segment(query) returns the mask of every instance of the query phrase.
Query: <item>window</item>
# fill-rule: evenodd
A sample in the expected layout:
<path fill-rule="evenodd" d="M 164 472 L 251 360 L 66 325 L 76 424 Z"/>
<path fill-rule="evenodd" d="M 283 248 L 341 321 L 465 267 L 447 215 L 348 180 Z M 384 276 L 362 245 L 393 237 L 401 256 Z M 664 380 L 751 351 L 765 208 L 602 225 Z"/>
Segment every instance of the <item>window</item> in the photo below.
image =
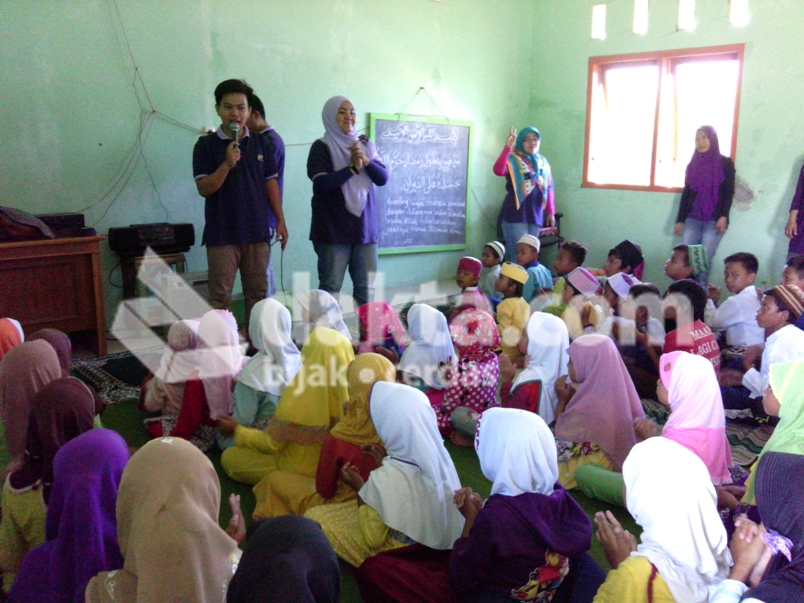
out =
<path fill-rule="evenodd" d="M 668 191 L 682 190 L 685 170 L 694 150 L 695 133 L 700 125 L 713 125 L 717 131 L 721 153 L 734 158 L 741 72 L 744 45 L 727 46 L 605 57 L 591 57 L 589 62 L 586 136 L 583 187 Z"/>

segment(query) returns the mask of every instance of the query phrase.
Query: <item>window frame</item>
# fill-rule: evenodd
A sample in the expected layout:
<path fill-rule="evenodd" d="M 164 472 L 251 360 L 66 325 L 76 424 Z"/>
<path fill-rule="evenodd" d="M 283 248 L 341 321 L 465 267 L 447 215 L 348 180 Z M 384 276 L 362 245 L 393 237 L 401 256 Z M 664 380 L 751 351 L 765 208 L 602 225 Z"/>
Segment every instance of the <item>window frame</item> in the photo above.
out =
<path fill-rule="evenodd" d="M 584 150 L 584 160 L 581 187 L 587 188 L 679 193 L 684 187 L 671 187 L 655 185 L 659 122 L 664 79 L 668 73 L 674 73 L 675 65 L 684 62 L 700 60 L 733 59 L 738 61 L 736 94 L 735 98 L 730 155 L 732 161 L 736 160 L 737 139 L 738 135 L 737 127 L 739 115 L 745 44 L 738 44 L 615 55 L 590 57 L 588 64 L 587 99 Z M 593 83 L 595 78 L 602 78 L 606 70 L 615 67 L 644 64 L 658 64 L 659 72 L 653 133 L 650 180 L 651 185 L 604 184 L 592 182 L 588 178 L 590 154 L 590 133 L 591 127 Z"/>

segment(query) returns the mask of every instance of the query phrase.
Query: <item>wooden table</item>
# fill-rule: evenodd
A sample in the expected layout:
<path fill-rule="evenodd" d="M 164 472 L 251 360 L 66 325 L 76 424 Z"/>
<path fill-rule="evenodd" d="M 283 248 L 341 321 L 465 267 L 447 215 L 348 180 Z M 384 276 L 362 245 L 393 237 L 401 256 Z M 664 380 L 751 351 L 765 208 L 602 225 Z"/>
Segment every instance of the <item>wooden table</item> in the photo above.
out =
<path fill-rule="evenodd" d="M 41 328 L 54 328 L 69 333 L 74 333 L 99 355 L 107 354 L 103 288 L 99 243 L 104 236 L 77 237 L 17 242 L 0 243 L 0 317 L 8 316 L 21 321 L 26 337 Z"/>

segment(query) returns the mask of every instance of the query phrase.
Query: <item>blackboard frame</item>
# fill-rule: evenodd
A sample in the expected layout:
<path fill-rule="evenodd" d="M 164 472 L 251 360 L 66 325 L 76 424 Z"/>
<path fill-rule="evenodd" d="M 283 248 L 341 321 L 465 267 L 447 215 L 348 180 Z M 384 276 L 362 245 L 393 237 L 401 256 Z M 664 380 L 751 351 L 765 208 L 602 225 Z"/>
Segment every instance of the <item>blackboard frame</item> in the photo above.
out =
<path fill-rule="evenodd" d="M 380 247 L 377 252 L 382 255 L 463 250 L 468 249 L 469 207 L 469 197 L 471 193 L 470 187 L 472 170 L 471 165 L 474 122 L 439 117 L 417 116 L 411 116 L 395 114 L 370 113 L 370 138 L 378 147 L 380 146 L 376 133 L 377 121 L 402 121 L 429 124 L 434 124 L 464 127 L 468 129 L 468 142 L 466 152 L 466 183 L 464 212 L 465 214 L 464 239 L 463 243 L 457 244 L 436 245 L 409 247 Z M 392 172 L 389 178 L 393 178 Z"/>

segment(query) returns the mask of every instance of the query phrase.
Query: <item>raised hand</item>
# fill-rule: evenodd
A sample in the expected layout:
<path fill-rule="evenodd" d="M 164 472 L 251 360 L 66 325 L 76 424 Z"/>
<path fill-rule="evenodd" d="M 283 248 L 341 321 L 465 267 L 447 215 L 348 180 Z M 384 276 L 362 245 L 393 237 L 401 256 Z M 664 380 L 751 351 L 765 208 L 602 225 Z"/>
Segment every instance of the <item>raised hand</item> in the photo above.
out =
<path fill-rule="evenodd" d="M 631 553 L 637 550 L 637 545 L 635 537 L 626 530 L 623 530 L 622 526 L 610 511 L 596 513 L 594 520 L 598 528 L 596 535 L 598 539 L 601 543 L 606 557 L 613 569 L 617 569 L 618 566 L 629 557 Z"/>
<path fill-rule="evenodd" d="M 509 148 L 513 148 L 515 145 L 517 137 L 517 130 L 511 125 L 509 135 L 507 138 L 506 144 Z"/>

